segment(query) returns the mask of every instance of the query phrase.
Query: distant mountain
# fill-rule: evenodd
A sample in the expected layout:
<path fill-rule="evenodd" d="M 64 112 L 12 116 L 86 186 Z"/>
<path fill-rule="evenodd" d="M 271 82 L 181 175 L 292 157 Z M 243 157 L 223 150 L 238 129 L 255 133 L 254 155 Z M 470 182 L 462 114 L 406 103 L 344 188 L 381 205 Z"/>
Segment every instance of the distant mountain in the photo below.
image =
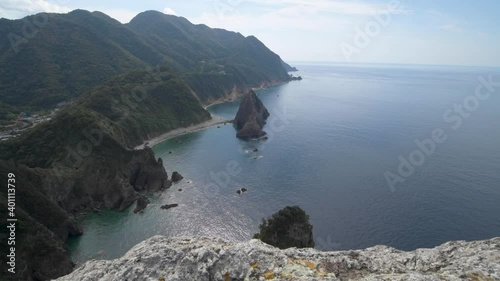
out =
<path fill-rule="evenodd" d="M 182 77 L 186 80 L 203 103 L 207 103 L 231 93 L 236 87 L 242 95 L 250 89 L 248 87 L 288 80 L 288 76 L 281 62 L 281 58 L 270 50 L 254 36 L 245 37 L 239 33 L 227 31 L 222 29 L 212 29 L 204 25 L 193 25 L 187 19 L 170 15 L 166 15 L 156 11 L 147 11 L 137 15 L 127 26 L 131 29 L 144 36 L 152 46 L 166 57 L 170 58 L 175 69 L 183 73 Z"/>
<path fill-rule="evenodd" d="M 26 22 L 35 22 L 37 15 L 18 20 L 0 19 L 0 111 L 0 119 L 15 108 L 36 110 L 50 108 L 59 102 L 80 96 L 111 76 L 156 65 L 166 65 L 188 83 L 201 103 L 207 103 L 230 94 L 235 88 L 245 92 L 249 87 L 289 80 L 280 56 L 274 53 L 253 36 L 245 37 L 240 34 L 220 29 L 212 29 L 204 25 L 194 25 L 184 18 L 168 15 L 155 11 L 149 11 L 138 14 L 129 24 L 124 25 L 100 12 L 90 12 L 82 10 L 76 10 L 66 14 L 41 14 L 48 17 L 47 23 L 39 28 L 33 38 L 28 38 L 16 46 L 17 52 L 11 45 L 12 34 L 22 35 Z"/>
<path fill-rule="evenodd" d="M 52 106 L 59 102 L 81 94 L 95 86 L 105 78 L 116 74 L 147 66 L 144 60 L 136 56 L 120 45 L 123 45 L 111 35 L 116 34 L 125 37 L 124 42 L 130 40 L 129 46 L 135 46 L 128 48 L 149 48 L 135 34 L 117 22 L 104 19 L 94 13 L 77 10 L 67 14 L 50 14 L 46 25 L 42 27 L 34 37 L 19 45 L 17 53 L 10 45 L 7 35 L 11 33 L 21 35 L 25 22 L 34 22 L 37 16 L 30 16 L 23 20 L 10 21 L 3 19 L 0 23 L 1 34 L 0 49 L 3 53 L 0 57 L 0 100 L 4 103 L 15 106 L 29 106 L 35 108 L 44 108 Z M 11 27 L 6 29 L 5 25 Z"/>
<path fill-rule="evenodd" d="M 287 72 L 294 72 L 299 70 L 295 67 L 293 67 L 288 64 L 282 60 L 281 63 L 283 67 L 284 67 Z"/>

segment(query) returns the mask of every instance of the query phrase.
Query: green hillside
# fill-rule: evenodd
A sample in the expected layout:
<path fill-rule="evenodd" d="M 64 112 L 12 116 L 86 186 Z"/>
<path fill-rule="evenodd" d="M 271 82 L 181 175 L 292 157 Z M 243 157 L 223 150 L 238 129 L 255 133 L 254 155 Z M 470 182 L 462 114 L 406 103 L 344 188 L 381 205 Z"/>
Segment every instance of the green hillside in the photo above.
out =
<path fill-rule="evenodd" d="M 76 102 L 66 108 L 49 122 L 41 124 L 18 138 L 0 143 L 0 159 L 14 160 L 31 167 L 48 167 L 54 162 L 62 159 L 67 154 L 65 146 L 74 147 L 87 137 L 81 132 L 98 129 L 112 140 L 112 144 L 118 143 L 122 147 L 131 148 L 148 139 L 179 127 L 185 127 L 210 119 L 210 114 L 200 106 L 198 102 L 190 92 L 189 88 L 183 81 L 167 70 L 158 68 L 153 71 L 136 71 L 110 78 L 84 95 Z M 101 145 L 98 150 L 114 149 L 112 147 L 105 147 Z"/>
<path fill-rule="evenodd" d="M 100 12 L 90 12 L 82 10 L 76 10 L 66 14 L 40 14 L 20 20 L 0 19 L 0 119 L 10 118 L 22 110 L 34 111 L 53 108 L 58 103 L 76 98 L 98 85 L 104 80 L 115 75 L 137 70 L 143 70 L 150 66 L 166 65 L 182 79 L 188 83 L 203 103 L 222 98 L 235 87 L 242 88 L 273 82 L 285 81 L 289 79 L 281 59 L 253 36 L 245 37 L 240 34 L 220 29 L 212 29 L 204 25 L 194 25 L 184 18 L 167 15 L 154 11 L 149 11 L 139 14 L 128 24 L 124 25 Z M 34 36 L 13 47 L 11 43 L 12 34 L 22 35 L 26 22 L 33 22 L 44 16 L 49 20 L 39 28 Z"/>
<path fill-rule="evenodd" d="M 0 101 L 6 104 L 21 107 L 30 107 L 36 109 L 50 107 L 61 101 L 80 95 L 100 83 L 104 78 L 138 68 L 145 67 L 146 63 L 123 48 L 119 43 L 108 37 L 109 33 L 123 33 L 129 30 L 118 23 L 108 22 L 88 12 L 80 11 L 75 11 L 68 14 L 50 14 L 46 25 L 41 28 L 33 38 L 18 46 L 17 52 L 8 45 L 8 41 L 2 43 L 0 49 L 5 50 L 0 57 Z M 0 25 L 9 24 L 10 28 L 6 30 L 2 28 L 1 38 L 7 38 L 8 33 L 22 34 L 23 24 L 22 20 L 7 21 L 3 20 Z M 27 21 L 35 21 L 34 16 L 26 18 Z M 137 38 L 130 33 L 130 39 Z"/>

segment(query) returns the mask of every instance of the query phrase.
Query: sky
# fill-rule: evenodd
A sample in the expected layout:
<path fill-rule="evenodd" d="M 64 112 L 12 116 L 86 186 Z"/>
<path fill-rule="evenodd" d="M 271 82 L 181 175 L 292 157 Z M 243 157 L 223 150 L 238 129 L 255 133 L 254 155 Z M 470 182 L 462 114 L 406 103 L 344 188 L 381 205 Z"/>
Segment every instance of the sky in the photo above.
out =
<path fill-rule="evenodd" d="M 123 23 L 127 23 L 137 14 L 146 10 L 157 10 L 165 13 L 184 17 L 192 22 L 239 32 L 246 36 L 254 35 L 286 61 L 291 62 L 391 63 L 408 64 L 500 66 L 500 0 L 459 1 L 455 0 L 360 0 L 356 1 L 332 0 L 166 0 L 106 0 L 0 0 L 0 17 L 11 19 L 18 19 L 41 11 L 62 13 L 77 9 L 103 12 Z"/>

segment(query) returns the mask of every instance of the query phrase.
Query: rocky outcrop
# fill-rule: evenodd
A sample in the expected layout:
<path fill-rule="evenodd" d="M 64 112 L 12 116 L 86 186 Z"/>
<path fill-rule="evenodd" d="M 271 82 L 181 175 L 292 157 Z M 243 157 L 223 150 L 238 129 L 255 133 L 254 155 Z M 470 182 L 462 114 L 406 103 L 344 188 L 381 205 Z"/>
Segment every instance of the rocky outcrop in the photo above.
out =
<path fill-rule="evenodd" d="M 244 126 L 238 131 L 237 136 L 237 137 L 241 138 L 245 138 L 260 137 L 266 134 L 262 129 L 262 127 L 257 121 L 256 117 L 254 116 L 247 122 L 246 122 Z"/>
<path fill-rule="evenodd" d="M 122 210 L 133 204 L 135 200 L 139 198 L 137 191 L 155 191 L 169 187 L 169 182 L 161 159 L 156 160 L 152 149 L 148 147 L 142 150 L 129 151 L 117 145 L 114 151 L 107 150 L 100 151 L 84 159 L 78 169 L 74 169 L 69 165 L 63 163 L 56 165 L 51 169 L 44 169 L 39 172 L 42 190 L 52 201 L 56 202 L 63 209 L 72 214 L 84 211 L 98 209 L 115 209 Z"/>
<path fill-rule="evenodd" d="M 171 239 L 160 236 L 155 236 L 137 245 L 121 258 L 114 260 L 88 261 L 72 273 L 56 280 L 79 280 L 83 281 L 106 280 L 166 280 L 174 281 L 195 280 L 215 280 L 219 281 L 232 280 L 365 280 L 427 280 L 431 281 L 454 280 L 500 280 L 500 238 L 482 241 L 467 242 L 463 241 L 449 242 L 432 249 L 419 249 L 409 252 L 404 252 L 385 246 L 377 246 L 363 250 L 358 250 L 331 252 L 323 252 L 312 249 L 300 249 L 292 248 L 285 250 L 280 250 L 256 240 L 239 243 L 230 243 L 219 239 L 205 238 Z"/>
<path fill-rule="evenodd" d="M 147 197 L 143 196 L 142 196 L 137 200 L 136 207 L 134 210 L 134 213 L 137 213 L 145 209 L 150 202 L 150 201 Z"/>
<path fill-rule="evenodd" d="M 261 101 L 257 96 L 254 91 L 249 91 L 243 98 L 240 104 L 239 109 L 236 116 L 234 120 L 234 124 L 237 130 L 238 130 L 237 137 L 244 138 L 256 137 L 260 137 L 266 134 L 261 128 L 265 125 L 265 121 L 270 114 Z"/>
<path fill-rule="evenodd" d="M 80 165 L 76 167 L 64 162 L 57 163 L 50 168 L 32 168 L 10 161 L 0 160 L 0 175 L 6 175 L 13 172 L 16 176 L 16 213 L 19 217 L 18 232 L 20 244 L 17 248 L 18 261 L 17 265 L 18 271 L 14 276 L 2 271 L 13 280 L 49 280 L 68 273 L 74 268 L 65 242 L 69 235 L 79 235 L 83 232 L 72 217 L 85 211 L 105 209 L 117 209 L 122 210 L 131 205 L 139 196 L 134 187 L 140 186 L 142 190 L 158 190 L 168 185 L 167 175 L 161 160 L 156 160 L 153 152 L 149 147 L 143 150 L 131 151 L 125 149 L 118 145 L 108 145 L 113 149 L 101 149 L 97 147 L 96 152 L 81 160 Z M 7 189 L 0 190 L 0 198 L 5 198 Z M 6 255 L 1 255 L 0 260 L 2 264 L 6 264 Z M 8 252 L 0 246 L 1 253 Z M 11 280 L 4 278 L 0 275 L 0 280 Z"/>
<path fill-rule="evenodd" d="M 292 75 L 290 75 L 290 80 L 293 81 L 301 81 L 303 78 L 300 76 L 296 77 Z"/>
<path fill-rule="evenodd" d="M 149 147 L 145 148 L 145 153 L 136 154 L 133 159 L 129 164 L 129 175 L 130 173 L 129 181 L 136 191 L 147 191 L 154 192 L 171 187 L 171 183 L 164 168 L 162 159 L 155 160 L 154 152 Z"/>
<path fill-rule="evenodd" d="M 173 182 L 177 182 L 183 179 L 183 176 L 176 171 L 175 170 L 172 174 L 172 180 Z"/>

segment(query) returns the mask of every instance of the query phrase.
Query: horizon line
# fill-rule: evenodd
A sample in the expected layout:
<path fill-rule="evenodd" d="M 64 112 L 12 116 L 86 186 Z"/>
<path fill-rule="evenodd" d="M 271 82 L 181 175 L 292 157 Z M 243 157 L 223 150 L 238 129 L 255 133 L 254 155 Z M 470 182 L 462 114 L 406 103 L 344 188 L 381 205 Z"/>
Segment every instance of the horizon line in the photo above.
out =
<path fill-rule="evenodd" d="M 500 65 L 474 65 L 452 64 L 440 64 L 418 63 L 409 63 L 387 62 L 351 62 L 335 61 L 305 60 L 283 60 L 289 64 L 311 64 L 336 65 L 340 64 L 347 65 L 384 65 L 407 66 L 423 66 L 446 67 L 471 67 L 492 68 L 500 68 Z"/>

